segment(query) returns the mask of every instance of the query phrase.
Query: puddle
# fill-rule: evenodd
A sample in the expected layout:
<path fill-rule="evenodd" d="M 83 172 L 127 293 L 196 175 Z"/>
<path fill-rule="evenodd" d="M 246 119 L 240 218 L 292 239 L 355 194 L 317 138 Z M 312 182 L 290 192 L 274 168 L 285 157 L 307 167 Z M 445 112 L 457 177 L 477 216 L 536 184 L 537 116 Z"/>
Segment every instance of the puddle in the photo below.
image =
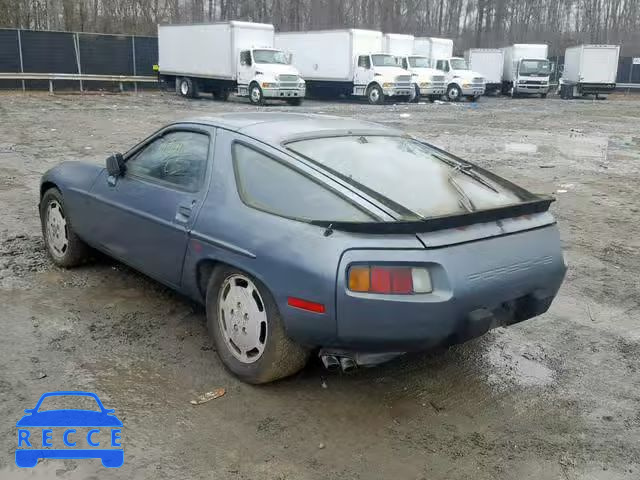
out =
<path fill-rule="evenodd" d="M 554 380 L 554 371 L 545 365 L 543 361 L 546 356 L 542 349 L 528 346 L 520 346 L 507 343 L 493 345 L 487 352 L 486 356 L 491 372 L 488 377 L 488 382 L 495 388 L 502 389 L 514 384 L 523 387 L 538 387 L 552 384 Z"/>
<path fill-rule="evenodd" d="M 505 143 L 505 152 L 516 153 L 521 153 L 530 154 L 538 152 L 538 146 L 534 144 L 528 143 Z"/>

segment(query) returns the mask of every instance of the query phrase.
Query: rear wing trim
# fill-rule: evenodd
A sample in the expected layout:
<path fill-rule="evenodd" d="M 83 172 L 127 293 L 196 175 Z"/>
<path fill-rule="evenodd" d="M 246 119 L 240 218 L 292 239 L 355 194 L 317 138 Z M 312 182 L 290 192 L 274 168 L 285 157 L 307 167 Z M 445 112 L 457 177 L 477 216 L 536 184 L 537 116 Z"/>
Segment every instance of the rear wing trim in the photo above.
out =
<path fill-rule="evenodd" d="M 517 204 L 461 214 L 427 218 L 423 220 L 414 221 L 370 222 L 349 222 L 316 220 L 310 221 L 312 225 L 323 227 L 329 230 L 336 230 L 355 233 L 378 234 L 406 234 L 430 232 L 452 228 L 458 228 L 480 223 L 486 223 L 504 219 L 540 213 L 548 211 L 551 203 L 555 201 L 555 197 L 547 196 L 540 196 L 535 199 Z"/>

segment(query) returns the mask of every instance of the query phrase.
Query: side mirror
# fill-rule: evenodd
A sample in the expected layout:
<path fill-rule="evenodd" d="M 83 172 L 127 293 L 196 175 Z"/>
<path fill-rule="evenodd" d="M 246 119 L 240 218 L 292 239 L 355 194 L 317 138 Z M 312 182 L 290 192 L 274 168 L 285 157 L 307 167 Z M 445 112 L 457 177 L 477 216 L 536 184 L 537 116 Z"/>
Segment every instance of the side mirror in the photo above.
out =
<path fill-rule="evenodd" d="M 121 153 L 115 153 L 106 159 L 106 167 L 107 171 L 110 176 L 118 177 L 123 175 L 125 171 L 125 164 L 123 156 Z"/>

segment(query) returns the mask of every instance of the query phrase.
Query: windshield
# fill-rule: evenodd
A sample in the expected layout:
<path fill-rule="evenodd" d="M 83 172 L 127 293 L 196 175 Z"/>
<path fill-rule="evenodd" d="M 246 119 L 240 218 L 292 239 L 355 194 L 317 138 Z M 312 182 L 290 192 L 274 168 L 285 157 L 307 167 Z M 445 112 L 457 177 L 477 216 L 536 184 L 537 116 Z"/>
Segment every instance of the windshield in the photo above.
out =
<path fill-rule="evenodd" d="M 520 203 L 523 199 L 493 176 L 473 170 L 473 166 L 459 161 L 452 157 L 410 138 L 393 136 L 345 136 L 297 141 L 287 144 L 288 148 L 331 171 L 352 185 L 394 209 L 405 220 L 463 213 L 475 210 L 482 210 Z"/>
<path fill-rule="evenodd" d="M 373 66 L 381 67 L 383 66 L 396 67 L 397 65 L 396 58 L 391 55 L 377 54 L 375 55 L 371 55 Z"/>
<path fill-rule="evenodd" d="M 458 58 L 452 58 L 454 59 L 450 59 L 450 64 L 452 69 L 457 70 L 469 70 L 467 63 L 464 59 Z"/>
<path fill-rule="evenodd" d="M 520 65 L 519 74 L 524 76 L 537 75 L 541 75 L 545 76 L 551 74 L 551 65 L 549 61 L 545 60 L 522 60 Z"/>
<path fill-rule="evenodd" d="M 253 55 L 255 63 L 262 64 L 288 64 L 287 56 L 284 52 L 276 50 L 253 50 Z"/>
<path fill-rule="evenodd" d="M 429 59 L 425 57 L 409 57 L 409 65 L 414 68 L 429 68 Z"/>

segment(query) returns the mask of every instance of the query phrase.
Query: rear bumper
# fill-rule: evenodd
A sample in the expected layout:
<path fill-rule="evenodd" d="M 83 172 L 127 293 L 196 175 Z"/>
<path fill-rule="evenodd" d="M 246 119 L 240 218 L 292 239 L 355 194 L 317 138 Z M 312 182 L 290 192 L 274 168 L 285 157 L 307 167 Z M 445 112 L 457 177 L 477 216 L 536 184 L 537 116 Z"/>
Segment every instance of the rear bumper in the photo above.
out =
<path fill-rule="evenodd" d="M 536 230 L 454 246 L 424 250 L 396 251 L 367 251 L 353 250 L 345 252 L 340 267 L 337 286 L 337 337 L 335 343 L 325 346 L 367 351 L 417 351 L 444 344 L 459 343 L 481 335 L 492 328 L 516 323 L 542 314 L 549 308 L 564 278 L 566 268 L 561 251 L 556 225 Z M 346 273 L 350 265 L 365 262 L 395 263 L 426 266 L 430 271 L 434 290 L 431 294 L 411 295 L 394 295 L 359 293 L 349 291 L 346 286 Z"/>

